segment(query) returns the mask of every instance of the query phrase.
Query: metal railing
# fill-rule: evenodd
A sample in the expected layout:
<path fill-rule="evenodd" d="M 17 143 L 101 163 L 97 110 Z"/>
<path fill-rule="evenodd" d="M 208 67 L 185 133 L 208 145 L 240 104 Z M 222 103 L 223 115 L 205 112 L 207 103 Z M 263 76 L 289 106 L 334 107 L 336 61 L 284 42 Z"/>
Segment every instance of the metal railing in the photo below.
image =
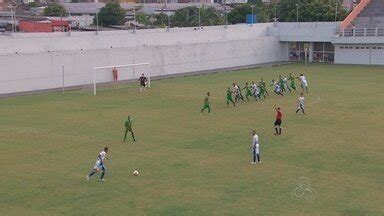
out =
<path fill-rule="evenodd" d="M 384 28 L 347 28 L 349 29 L 339 30 L 337 31 L 335 35 L 341 37 L 384 37 Z"/>

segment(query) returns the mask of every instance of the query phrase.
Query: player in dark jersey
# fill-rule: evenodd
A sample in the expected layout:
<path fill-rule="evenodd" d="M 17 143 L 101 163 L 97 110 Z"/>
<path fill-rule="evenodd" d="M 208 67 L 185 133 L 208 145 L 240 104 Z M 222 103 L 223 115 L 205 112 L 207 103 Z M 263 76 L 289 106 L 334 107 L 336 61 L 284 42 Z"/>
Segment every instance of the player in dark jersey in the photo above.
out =
<path fill-rule="evenodd" d="M 145 75 L 143 73 L 142 75 L 138 80 L 140 84 L 140 91 L 141 93 L 144 89 L 145 92 L 145 88 L 147 83 L 147 77 L 143 76 Z"/>
<path fill-rule="evenodd" d="M 280 107 L 276 107 L 276 104 L 274 107 L 277 113 L 276 114 L 276 119 L 274 123 L 275 130 L 275 132 L 276 130 L 275 135 L 281 135 L 282 130 L 281 126 L 282 122 L 282 115 L 283 115 Z"/>

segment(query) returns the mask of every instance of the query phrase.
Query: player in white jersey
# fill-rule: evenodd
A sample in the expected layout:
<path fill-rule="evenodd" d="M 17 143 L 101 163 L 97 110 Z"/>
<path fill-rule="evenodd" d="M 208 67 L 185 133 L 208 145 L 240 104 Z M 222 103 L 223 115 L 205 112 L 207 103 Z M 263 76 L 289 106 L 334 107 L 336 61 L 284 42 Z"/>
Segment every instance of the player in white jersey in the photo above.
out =
<path fill-rule="evenodd" d="M 106 170 L 104 162 L 107 158 L 106 155 L 108 152 L 108 147 L 105 147 L 103 151 L 100 152 L 93 168 L 93 170 L 90 174 L 86 176 L 86 180 L 89 181 L 90 177 L 97 173 L 101 170 L 102 172 L 100 178 L 101 181 L 105 181 L 104 177 Z"/>
<path fill-rule="evenodd" d="M 258 135 L 257 135 L 255 130 L 253 130 L 252 133 L 253 137 L 252 141 L 252 145 L 251 149 L 252 147 L 253 157 L 253 162 L 252 160 L 251 164 L 261 163 L 259 149 L 259 140 Z"/>
<path fill-rule="evenodd" d="M 298 99 L 298 106 L 296 112 L 297 114 L 301 109 L 302 111 L 302 113 L 305 114 L 304 107 L 305 99 L 303 95 L 303 93 L 301 93 L 299 98 Z"/>
<path fill-rule="evenodd" d="M 233 91 L 235 95 L 235 103 L 236 103 L 240 100 L 242 100 L 244 102 L 243 96 L 242 96 L 240 88 L 237 84 L 233 83 Z"/>
<path fill-rule="evenodd" d="M 261 99 L 260 96 L 260 92 L 258 87 L 254 81 L 252 81 L 252 87 L 251 85 L 252 91 L 253 96 L 256 98 L 256 100 Z"/>
<path fill-rule="evenodd" d="M 278 83 L 273 79 L 272 78 L 272 82 L 271 86 L 274 86 L 274 92 L 279 95 L 284 96 L 282 92 L 281 86 L 278 84 L 280 83 Z"/>
<path fill-rule="evenodd" d="M 303 74 L 300 74 L 299 78 L 301 82 L 301 87 L 306 90 L 307 94 L 308 92 L 308 84 L 306 78 Z"/>
<path fill-rule="evenodd" d="M 288 82 L 288 78 L 287 77 L 283 77 L 282 79 L 284 84 L 285 89 L 288 89 L 289 91 L 290 93 L 291 91 L 291 89 L 289 87 Z"/>

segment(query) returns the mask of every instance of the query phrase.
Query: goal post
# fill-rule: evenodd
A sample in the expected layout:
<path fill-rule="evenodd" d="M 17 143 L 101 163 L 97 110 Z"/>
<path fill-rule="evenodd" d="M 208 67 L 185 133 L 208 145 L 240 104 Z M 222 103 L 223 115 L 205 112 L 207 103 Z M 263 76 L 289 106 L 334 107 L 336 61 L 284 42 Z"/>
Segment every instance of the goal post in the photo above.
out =
<path fill-rule="evenodd" d="M 122 68 L 132 68 L 132 79 L 135 79 L 135 68 L 138 67 L 146 67 L 147 69 L 147 74 L 143 73 L 147 76 L 148 80 L 148 87 L 152 86 L 151 85 L 150 68 L 150 63 L 146 62 L 142 63 L 140 63 L 121 65 L 103 66 L 93 68 L 93 92 L 95 96 L 97 93 L 97 84 L 98 82 L 97 77 L 97 73 L 99 70 L 110 69 L 117 68 L 115 69 Z"/>

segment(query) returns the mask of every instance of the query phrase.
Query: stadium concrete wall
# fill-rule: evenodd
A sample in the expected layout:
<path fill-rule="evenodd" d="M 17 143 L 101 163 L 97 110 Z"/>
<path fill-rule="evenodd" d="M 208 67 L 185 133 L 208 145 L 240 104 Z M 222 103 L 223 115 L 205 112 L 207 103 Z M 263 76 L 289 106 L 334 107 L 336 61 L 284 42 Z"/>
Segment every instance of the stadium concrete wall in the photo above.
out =
<path fill-rule="evenodd" d="M 335 45 L 335 64 L 348 64 L 371 65 L 384 65 L 384 44 L 341 44 Z"/>
<path fill-rule="evenodd" d="M 62 69 L 64 68 L 64 82 L 66 87 L 86 85 L 93 83 L 93 68 L 99 66 L 122 65 L 146 62 L 150 63 L 150 68 L 143 67 L 127 68 L 120 69 L 119 80 L 135 79 L 142 73 L 159 76 L 228 68 L 267 63 L 287 60 L 287 45 L 279 42 L 279 38 L 274 36 L 268 36 L 267 31 L 269 24 L 259 24 L 252 27 L 245 25 L 236 25 L 230 26 L 226 29 L 222 26 L 208 27 L 203 30 L 196 30 L 192 28 L 172 29 L 170 33 L 163 30 L 139 30 L 135 33 L 128 31 L 121 31 L 101 32 L 97 35 L 93 32 L 70 33 L 72 35 L 64 35 L 64 33 L 28 34 L 18 34 L 11 36 L 3 36 L 0 40 L 0 94 L 23 92 L 58 88 L 62 87 L 63 81 Z M 104 69 L 97 72 L 96 78 L 98 82 L 108 82 L 113 80 L 111 70 Z"/>

